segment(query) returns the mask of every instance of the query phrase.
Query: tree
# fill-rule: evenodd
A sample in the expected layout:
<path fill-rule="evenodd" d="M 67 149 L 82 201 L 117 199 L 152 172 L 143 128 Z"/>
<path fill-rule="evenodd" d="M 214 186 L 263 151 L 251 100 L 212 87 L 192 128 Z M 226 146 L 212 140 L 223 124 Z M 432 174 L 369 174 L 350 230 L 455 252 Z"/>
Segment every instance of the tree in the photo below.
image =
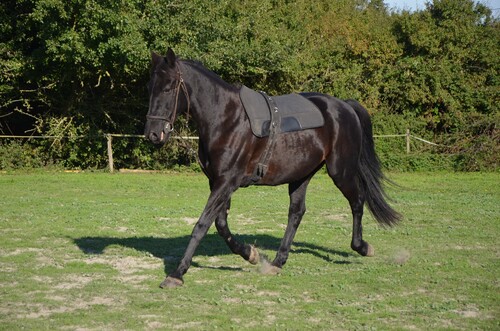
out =
<path fill-rule="evenodd" d="M 393 109 L 399 112 L 412 111 L 418 115 L 427 118 L 431 129 L 448 131 L 458 128 L 467 120 L 467 114 L 474 112 L 487 114 L 498 110 L 498 82 L 499 58 L 495 53 L 500 42 L 498 24 L 492 24 L 491 11 L 483 5 L 469 0 L 436 0 L 427 5 L 427 10 L 414 13 L 403 13 L 395 25 L 395 31 L 404 50 L 403 55 L 398 60 L 394 68 L 388 76 L 388 80 L 383 89 L 386 102 L 393 105 Z"/>
<path fill-rule="evenodd" d="M 331 94 L 337 97 L 359 99 L 373 113 L 389 114 L 427 123 L 430 134 L 459 132 L 474 118 L 481 123 L 498 112 L 500 82 L 498 48 L 500 41 L 500 24 L 487 7 L 471 0 L 433 0 L 423 10 L 415 12 L 390 12 L 382 0 L 274 0 L 270 1 L 252 0 L 233 1 L 183 0 L 5 0 L 0 5 L 0 133 L 49 132 L 55 135 L 97 135 L 106 132 L 141 133 L 148 102 L 146 88 L 151 50 L 163 53 L 170 45 L 183 57 L 201 61 L 225 80 L 278 94 L 300 91 L 316 91 Z M 56 155 L 63 160 L 70 149 L 83 149 L 72 156 L 74 163 L 88 159 L 90 140 L 85 148 L 74 145 Z"/>
<path fill-rule="evenodd" d="M 147 65 L 148 47 L 143 37 L 141 17 L 144 9 L 141 1 L 132 1 L 40 0 L 38 1 L 15 1 L 2 5 L 2 14 L 5 19 L 10 19 L 11 26 L 3 28 L 8 32 L 2 42 L 3 47 L 10 49 L 5 53 L 6 65 L 17 69 L 14 75 L 2 75 L 2 104 L 12 109 L 16 109 L 42 121 L 46 116 L 61 117 L 74 117 L 81 122 L 89 121 L 97 123 L 100 128 L 117 128 L 120 116 L 131 119 L 128 108 L 137 101 L 138 79 L 144 78 L 144 69 Z M 6 89 L 6 84 L 13 87 Z"/>

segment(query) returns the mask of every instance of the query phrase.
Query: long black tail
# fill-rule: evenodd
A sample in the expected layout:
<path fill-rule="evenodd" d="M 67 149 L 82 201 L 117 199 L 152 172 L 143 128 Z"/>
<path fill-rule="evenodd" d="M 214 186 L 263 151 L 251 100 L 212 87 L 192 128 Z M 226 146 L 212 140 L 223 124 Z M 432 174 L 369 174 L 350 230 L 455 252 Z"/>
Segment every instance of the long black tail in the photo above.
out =
<path fill-rule="evenodd" d="M 362 148 L 360 158 L 360 166 L 359 177 L 364 190 L 369 210 L 373 216 L 380 224 L 392 226 L 399 222 L 403 216 L 396 211 L 386 202 L 387 196 L 383 188 L 382 182 L 387 180 L 381 170 L 380 163 L 375 151 L 372 130 L 372 124 L 368 112 L 360 103 L 355 100 L 345 100 L 355 111 L 361 123 L 363 133 L 362 142 Z"/>

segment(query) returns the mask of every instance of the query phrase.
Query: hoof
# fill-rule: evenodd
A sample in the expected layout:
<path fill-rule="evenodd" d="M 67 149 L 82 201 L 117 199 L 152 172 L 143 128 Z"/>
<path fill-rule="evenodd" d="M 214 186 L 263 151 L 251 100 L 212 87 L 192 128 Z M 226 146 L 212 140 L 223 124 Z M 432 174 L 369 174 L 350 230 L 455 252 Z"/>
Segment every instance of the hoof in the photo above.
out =
<path fill-rule="evenodd" d="M 248 261 L 249 262 L 254 265 L 258 264 L 258 263 L 260 260 L 260 256 L 258 250 L 254 247 L 256 246 L 251 245 L 251 250 L 250 255 Z"/>
<path fill-rule="evenodd" d="M 174 288 L 179 287 L 183 285 L 183 281 L 180 279 L 168 276 L 160 285 L 160 288 Z"/>
<path fill-rule="evenodd" d="M 376 254 L 375 253 L 374 247 L 369 244 L 367 244 L 367 251 L 366 256 L 368 257 L 372 257 Z"/>
<path fill-rule="evenodd" d="M 375 255 L 375 251 L 373 246 L 372 246 L 368 243 L 364 241 L 362 241 L 362 244 L 358 246 L 351 244 L 351 248 L 355 251 L 362 256 L 368 257 L 372 257 Z"/>

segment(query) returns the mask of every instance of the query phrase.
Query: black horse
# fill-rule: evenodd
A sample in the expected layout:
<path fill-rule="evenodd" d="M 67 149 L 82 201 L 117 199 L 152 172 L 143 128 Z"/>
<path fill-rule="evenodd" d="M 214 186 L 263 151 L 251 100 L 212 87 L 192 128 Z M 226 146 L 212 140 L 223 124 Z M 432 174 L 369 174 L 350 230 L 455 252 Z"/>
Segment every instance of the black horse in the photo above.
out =
<path fill-rule="evenodd" d="M 250 185 L 278 185 L 288 183 L 290 202 L 287 228 L 272 266 L 277 273 L 286 262 L 294 236 L 306 210 L 305 203 L 306 189 L 313 175 L 326 164 L 327 172 L 349 203 L 353 214 L 353 227 L 351 248 L 363 256 L 373 256 L 374 248 L 362 239 L 362 221 L 364 202 L 378 223 L 385 225 L 394 225 L 402 217 L 387 204 L 382 184 L 384 178 L 374 149 L 371 120 L 367 111 L 355 100 L 343 101 L 328 95 L 317 93 L 300 93 L 318 107 L 324 119 L 323 127 L 259 138 L 252 132 L 249 119 L 240 98 L 240 88 L 229 84 L 197 62 L 178 59 L 170 47 L 165 57 L 152 53 L 152 67 L 149 85 L 149 108 L 144 134 L 153 144 L 164 145 L 174 129 L 174 122 L 179 112 L 186 112 L 195 123 L 199 134 L 199 159 L 203 170 L 208 178 L 211 192 L 206 205 L 192 232 L 188 246 L 176 270 L 162 282 L 161 287 L 176 287 L 183 284 L 183 276 L 190 266 L 195 250 L 214 221 L 218 232 L 233 252 L 253 264 L 259 263 L 259 255 L 254 246 L 238 242 L 229 230 L 227 219 L 231 196 L 238 188 Z M 256 170 L 262 161 L 263 154 L 271 155 L 265 160 L 266 171 L 256 176 Z M 274 139 L 273 144 L 269 144 L 269 139 Z"/>

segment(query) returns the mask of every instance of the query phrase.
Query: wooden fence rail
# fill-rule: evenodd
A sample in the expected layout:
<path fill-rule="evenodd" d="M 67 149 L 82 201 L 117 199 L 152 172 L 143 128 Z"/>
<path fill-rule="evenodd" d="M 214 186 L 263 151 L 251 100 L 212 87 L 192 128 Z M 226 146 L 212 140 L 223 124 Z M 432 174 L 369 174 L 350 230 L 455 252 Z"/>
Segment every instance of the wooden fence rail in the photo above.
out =
<path fill-rule="evenodd" d="M 111 173 L 114 172 L 114 163 L 112 143 L 113 143 L 113 138 L 140 138 L 145 139 L 145 135 L 123 134 L 109 134 L 103 134 L 107 141 L 108 166 Z M 406 134 L 375 135 L 372 136 L 375 138 L 384 138 L 405 137 L 406 143 L 406 153 L 410 155 L 410 144 L 411 138 L 422 142 L 428 144 L 435 146 L 443 146 L 410 134 L 410 129 L 406 129 Z M 85 138 L 88 136 L 56 136 L 34 135 L 29 136 L 15 135 L 0 135 L 0 140 L 1 138 L 10 139 L 53 139 L 76 138 Z M 188 140 L 198 140 L 198 137 L 190 136 L 173 136 L 169 139 Z"/>
<path fill-rule="evenodd" d="M 146 139 L 144 135 L 140 135 L 120 134 L 106 134 L 107 141 L 107 145 L 108 163 L 109 170 L 112 174 L 114 171 L 114 163 L 112 145 L 112 141 L 113 137 L 132 138 L 142 138 Z M 200 139 L 198 137 L 180 136 L 172 136 L 171 139 L 195 140 L 196 140 Z"/>

